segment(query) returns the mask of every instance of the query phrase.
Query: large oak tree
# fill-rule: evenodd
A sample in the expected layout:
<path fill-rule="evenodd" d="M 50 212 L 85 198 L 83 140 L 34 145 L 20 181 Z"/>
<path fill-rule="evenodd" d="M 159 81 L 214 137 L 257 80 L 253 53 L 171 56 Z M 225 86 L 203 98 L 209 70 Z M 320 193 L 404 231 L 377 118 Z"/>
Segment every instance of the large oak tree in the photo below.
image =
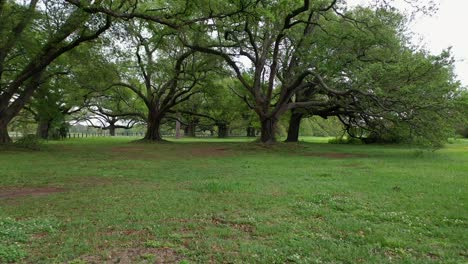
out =
<path fill-rule="evenodd" d="M 111 17 L 100 14 L 89 14 L 80 9 L 61 1 L 43 1 L 43 5 L 39 5 L 39 0 L 32 0 L 23 6 L 13 1 L 0 1 L 0 33 L 1 37 L 0 46 L 0 143 L 5 143 L 11 141 L 8 132 L 7 127 L 10 122 L 22 109 L 39 87 L 45 70 L 53 61 L 63 54 L 77 47 L 82 43 L 96 39 L 111 26 Z"/>

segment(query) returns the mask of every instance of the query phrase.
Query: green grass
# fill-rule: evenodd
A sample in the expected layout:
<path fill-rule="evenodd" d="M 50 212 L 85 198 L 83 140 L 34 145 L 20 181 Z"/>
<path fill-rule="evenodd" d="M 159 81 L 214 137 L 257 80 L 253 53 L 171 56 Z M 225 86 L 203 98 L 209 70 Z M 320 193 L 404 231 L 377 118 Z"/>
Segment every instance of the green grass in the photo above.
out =
<path fill-rule="evenodd" d="M 175 263 L 423 263 L 468 263 L 468 141 L 458 140 L 435 153 L 401 146 L 338 145 L 322 144 L 328 139 L 308 138 L 298 144 L 280 144 L 268 147 L 248 142 L 244 137 L 225 140 L 198 139 L 158 144 L 135 143 L 133 138 L 78 138 L 61 142 L 48 142 L 42 151 L 0 150 L 0 189 L 54 187 L 64 191 L 48 194 L 0 198 L 0 262 L 15 261 L 22 263 L 86 263 L 90 259 L 104 260 L 132 252 L 134 262 L 148 263 L 172 255 Z"/>

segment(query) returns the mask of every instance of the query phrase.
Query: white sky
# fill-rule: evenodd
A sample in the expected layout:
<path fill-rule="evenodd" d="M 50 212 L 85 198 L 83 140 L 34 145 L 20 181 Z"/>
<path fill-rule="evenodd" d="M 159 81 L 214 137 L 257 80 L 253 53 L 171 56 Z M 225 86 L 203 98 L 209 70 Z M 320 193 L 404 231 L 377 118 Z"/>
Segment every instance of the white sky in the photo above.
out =
<path fill-rule="evenodd" d="M 466 12 L 468 9 L 468 0 L 438 0 L 439 4 L 439 10 L 433 17 L 423 17 L 418 19 L 412 23 L 411 28 L 415 33 L 419 34 L 424 38 L 423 42 L 430 51 L 437 53 L 450 46 L 452 46 L 452 51 L 456 61 L 456 67 L 455 71 L 464 86 L 468 86 L 468 16 Z"/>
<path fill-rule="evenodd" d="M 424 44 L 425 48 L 435 54 L 439 53 L 443 50 L 451 46 L 452 48 L 452 53 L 456 59 L 455 72 L 464 86 L 468 86 L 468 14 L 466 13 L 468 9 L 468 0 L 433 0 L 438 6 L 438 12 L 431 16 L 418 16 L 409 26 L 410 30 L 415 33 L 413 36 L 414 44 Z M 348 4 L 365 4 L 371 2 L 370 0 L 348 0 Z M 404 9 L 406 5 L 400 0 L 394 0 L 394 5 L 399 8 Z M 427 2 L 427 0 L 411 0 L 414 2 Z"/>

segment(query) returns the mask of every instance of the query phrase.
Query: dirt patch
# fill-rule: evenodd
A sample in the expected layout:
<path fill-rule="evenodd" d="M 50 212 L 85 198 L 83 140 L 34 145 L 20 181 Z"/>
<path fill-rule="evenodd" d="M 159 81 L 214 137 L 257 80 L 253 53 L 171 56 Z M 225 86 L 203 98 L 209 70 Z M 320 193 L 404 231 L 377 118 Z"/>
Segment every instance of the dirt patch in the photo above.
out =
<path fill-rule="evenodd" d="M 362 158 L 369 157 L 365 154 L 356 154 L 348 153 L 330 152 L 326 152 L 324 153 L 306 153 L 305 156 L 319 157 L 335 159 L 358 158 Z"/>
<path fill-rule="evenodd" d="M 430 253 L 427 253 L 427 256 L 433 260 L 435 260 L 439 259 L 439 255 L 432 253 L 428 252 Z"/>
<path fill-rule="evenodd" d="M 131 248 L 127 249 L 122 249 L 114 250 L 109 253 L 107 257 L 93 256 L 87 256 L 79 258 L 86 263 L 93 264 L 101 263 L 112 264 L 117 263 L 121 264 L 142 263 L 178 263 L 185 258 L 178 254 L 173 249 L 169 248 Z"/>
<path fill-rule="evenodd" d="M 225 156 L 229 154 L 229 149 L 225 148 L 217 147 L 192 147 L 189 152 L 192 156 L 201 157 L 210 157 L 221 156 Z"/>
<path fill-rule="evenodd" d="M 0 199 L 13 198 L 25 196 L 42 196 L 54 193 L 64 192 L 67 191 L 63 188 L 53 187 L 40 187 L 32 188 L 28 187 L 20 188 L 6 188 L 0 187 Z"/>
<path fill-rule="evenodd" d="M 32 239 L 39 240 L 47 236 L 49 234 L 46 232 L 43 232 L 35 234 L 32 235 Z"/>

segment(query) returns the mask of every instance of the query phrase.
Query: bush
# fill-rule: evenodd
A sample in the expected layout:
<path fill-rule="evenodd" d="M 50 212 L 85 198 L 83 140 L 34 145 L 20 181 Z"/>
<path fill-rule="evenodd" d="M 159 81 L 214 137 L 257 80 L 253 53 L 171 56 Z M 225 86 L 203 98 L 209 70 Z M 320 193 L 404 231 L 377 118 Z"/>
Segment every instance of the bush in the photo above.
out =
<path fill-rule="evenodd" d="M 34 150 L 40 150 L 42 146 L 42 141 L 36 135 L 32 134 L 27 134 L 29 135 L 26 135 L 14 142 L 14 146 L 15 144 L 17 147 L 29 149 Z"/>
<path fill-rule="evenodd" d="M 350 137 L 350 138 L 342 136 L 341 136 L 328 140 L 328 143 L 333 144 L 362 144 L 362 142 L 360 139 L 356 138 L 354 138 Z"/>
<path fill-rule="evenodd" d="M 468 126 L 464 127 L 460 127 L 456 129 L 458 130 L 456 130 L 457 134 L 464 138 L 468 138 Z"/>
<path fill-rule="evenodd" d="M 370 135 L 363 139 L 363 142 L 367 144 L 371 144 L 375 143 L 380 144 L 399 144 L 404 143 L 409 141 L 410 139 L 397 134 L 395 131 L 388 131 L 385 133 L 378 133 L 374 132 L 370 134 Z"/>

